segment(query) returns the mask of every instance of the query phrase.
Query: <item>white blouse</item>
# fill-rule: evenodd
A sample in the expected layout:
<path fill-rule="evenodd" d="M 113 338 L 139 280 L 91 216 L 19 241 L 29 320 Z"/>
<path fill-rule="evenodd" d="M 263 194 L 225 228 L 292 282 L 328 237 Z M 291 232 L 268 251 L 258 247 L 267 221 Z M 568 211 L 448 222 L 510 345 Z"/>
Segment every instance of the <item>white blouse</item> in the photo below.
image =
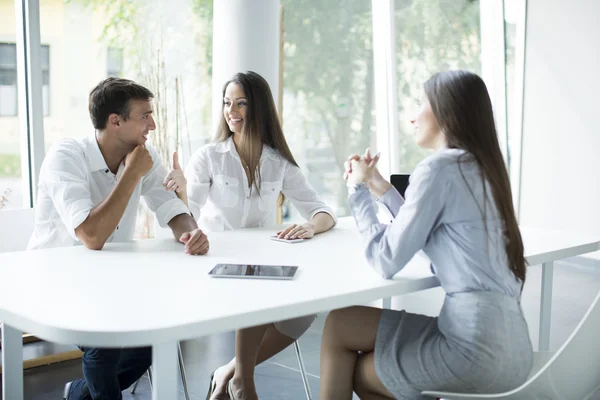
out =
<path fill-rule="evenodd" d="M 208 231 L 221 231 L 235 229 L 269 226 L 276 224 L 276 203 L 280 192 L 290 199 L 295 207 L 306 220 L 310 220 L 316 213 L 325 212 L 335 218 L 333 210 L 321 201 L 317 193 L 309 184 L 299 168 L 288 161 L 276 150 L 264 145 L 260 161 L 261 184 L 260 195 L 254 186 L 249 187 L 247 176 L 235 147 L 232 136 L 225 141 L 205 145 L 193 154 L 185 171 L 187 182 L 189 208 L 201 228 Z"/>

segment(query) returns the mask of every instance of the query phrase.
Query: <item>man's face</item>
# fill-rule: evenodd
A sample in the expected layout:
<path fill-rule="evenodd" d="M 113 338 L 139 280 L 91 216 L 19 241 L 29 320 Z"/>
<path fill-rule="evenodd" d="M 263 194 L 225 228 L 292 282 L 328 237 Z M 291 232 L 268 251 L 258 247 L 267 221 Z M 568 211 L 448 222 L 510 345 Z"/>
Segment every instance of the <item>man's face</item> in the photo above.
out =
<path fill-rule="evenodd" d="M 156 129 L 156 125 L 152 115 L 152 107 L 151 100 L 130 100 L 129 105 L 129 116 L 127 119 L 119 118 L 117 129 L 117 138 L 125 144 L 133 146 L 141 145 L 145 144 L 148 139 L 148 134 L 152 131 Z"/>

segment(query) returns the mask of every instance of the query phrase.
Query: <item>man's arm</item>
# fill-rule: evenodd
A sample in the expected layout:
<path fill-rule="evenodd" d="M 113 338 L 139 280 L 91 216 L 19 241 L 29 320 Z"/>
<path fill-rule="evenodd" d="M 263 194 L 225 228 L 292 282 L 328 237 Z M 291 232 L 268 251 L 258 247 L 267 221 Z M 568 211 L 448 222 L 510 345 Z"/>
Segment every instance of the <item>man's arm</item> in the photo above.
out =
<path fill-rule="evenodd" d="M 184 251 L 188 254 L 195 255 L 202 255 L 208 252 L 209 244 L 206 235 L 199 229 L 195 220 L 190 214 L 190 211 L 183 201 L 177 198 L 175 194 L 164 187 L 163 183 L 164 177 L 168 174 L 160 162 L 160 158 L 156 152 L 149 146 L 150 151 L 155 160 L 153 169 L 143 178 L 142 187 L 142 194 L 149 208 L 154 212 L 161 227 L 170 227 L 176 240 L 177 240 L 185 245 Z"/>
<path fill-rule="evenodd" d="M 88 249 L 101 250 L 109 237 L 116 228 L 121 219 L 136 186 L 147 171 L 152 167 L 153 163 L 152 159 L 147 149 L 142 146 L 138 146 L 127 157 L 125 162 L 126 166 L 118 182 L 107 198 L 91 210 L 88 216 L 79 226 L 75 228 L 75 233 Z"/>
<path fill-rule="evenodd" d="M 207 236 L 199 229 L 195 220 L 193 217 L 187 214 L 180 214 L 171 219 L 168 224 L 172 231 L 175 239 L 185 244 L 185 253 L 195 255 L 199 254 L 202 255 L 207 253 L 209 249 L 209 244 Z"/>
<path fill-rule="evenodd" d="M 184 233 L 193 231 L 198 228 L 197 223 L 193 217 L 187 214 L 180 214 L 171 219 L 168 223 L 168 225 L 171 229 L 175 238 L 175 239 L 179 240 Z"/>

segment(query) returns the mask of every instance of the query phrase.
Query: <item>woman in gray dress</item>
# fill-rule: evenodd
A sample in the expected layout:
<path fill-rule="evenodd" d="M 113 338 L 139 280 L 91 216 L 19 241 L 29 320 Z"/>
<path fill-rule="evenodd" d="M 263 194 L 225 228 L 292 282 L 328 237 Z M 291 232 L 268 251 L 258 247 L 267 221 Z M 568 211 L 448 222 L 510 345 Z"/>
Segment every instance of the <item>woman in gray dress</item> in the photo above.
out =
<path fill-rule="evenodd" d="M 438 277 L 446 295 L 439 317 L 435 318 L 401 311 L 364 307 L 353 307 L 332 311 L 326 321 L 322 343 L 320 400 L 351 399 L 353 390 L 363 399 L 420 399 L 422 390 L 477 392 L 500 392 L 513 389 L 525 381 L 532 367 L 532 348 L 527 326 L 520 305 L 520 296 L 526 272 L 522 241 L 515 215 L 509 179 L 498 142 L 490 99 L 484 83 L 477 75 L 463 71 L 437 73 L 425 83 L 422 104 L 413 122 L 417 145 L 435 151 L 417 166 L 412 175 L 404 198 L 376 171 L 377 156 L 351 156 L 346 166 L 350 208 L 366 246 L 366 256 L 372 267 L 388 280 L 408 263 L 417 251 L 422 249 L 432 262 L 432 270 Z M 373 195 L 390 210 L 395 219 L 389 225 L 378 223 Z"/>

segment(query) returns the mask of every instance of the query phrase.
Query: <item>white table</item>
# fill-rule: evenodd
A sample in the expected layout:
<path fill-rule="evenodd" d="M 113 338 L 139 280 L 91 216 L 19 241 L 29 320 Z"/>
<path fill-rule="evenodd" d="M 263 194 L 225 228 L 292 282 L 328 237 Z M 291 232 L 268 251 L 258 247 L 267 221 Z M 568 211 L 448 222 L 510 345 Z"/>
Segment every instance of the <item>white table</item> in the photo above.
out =
<path fill-rule="evenodd" d="M 268 240 L 273 229 L 253 229 L 210 234 L 211 250 L 208 256 L 191 257 L 184 254 L 182 246 L 172 240 L 152 240 L 108 245 L 100 252 L 77 247 L 0 254 L 0 320 L 4 321 L 3 335 L 3 399 L 18 400 L 23 398 L 22 351 L 21 332 L 26 331 L 51 342 L 100 347 L 153 346 L 154 382 L 154 399 L 175 399 L 177 384 L 177 341 L 275 321 L 409 293 L 437 286 L 439 282 L 430 272 L 427 260 L 417 256 L 392 280 L 384 280 L 372 271 L 364 260 L 361 242 L 351 218 L 343 218 L 334 230 L 299 244 L 288 244 Z M 552 261 L 600 249 L 600 241 L 570 235 L 524 230 L 526 253 L 531 264 L 544 264 L 545 294 L 542 298 L 545 308 L 551 294 Z M 300 266 L 299 274 L 294 281 L 276 281 L 217 279 L 207 277 L 207 272 L 218 262 L 257 264 L 291 264 Z M 542 313 L 543 328 L 549 327 L 549 313 Z"/>

